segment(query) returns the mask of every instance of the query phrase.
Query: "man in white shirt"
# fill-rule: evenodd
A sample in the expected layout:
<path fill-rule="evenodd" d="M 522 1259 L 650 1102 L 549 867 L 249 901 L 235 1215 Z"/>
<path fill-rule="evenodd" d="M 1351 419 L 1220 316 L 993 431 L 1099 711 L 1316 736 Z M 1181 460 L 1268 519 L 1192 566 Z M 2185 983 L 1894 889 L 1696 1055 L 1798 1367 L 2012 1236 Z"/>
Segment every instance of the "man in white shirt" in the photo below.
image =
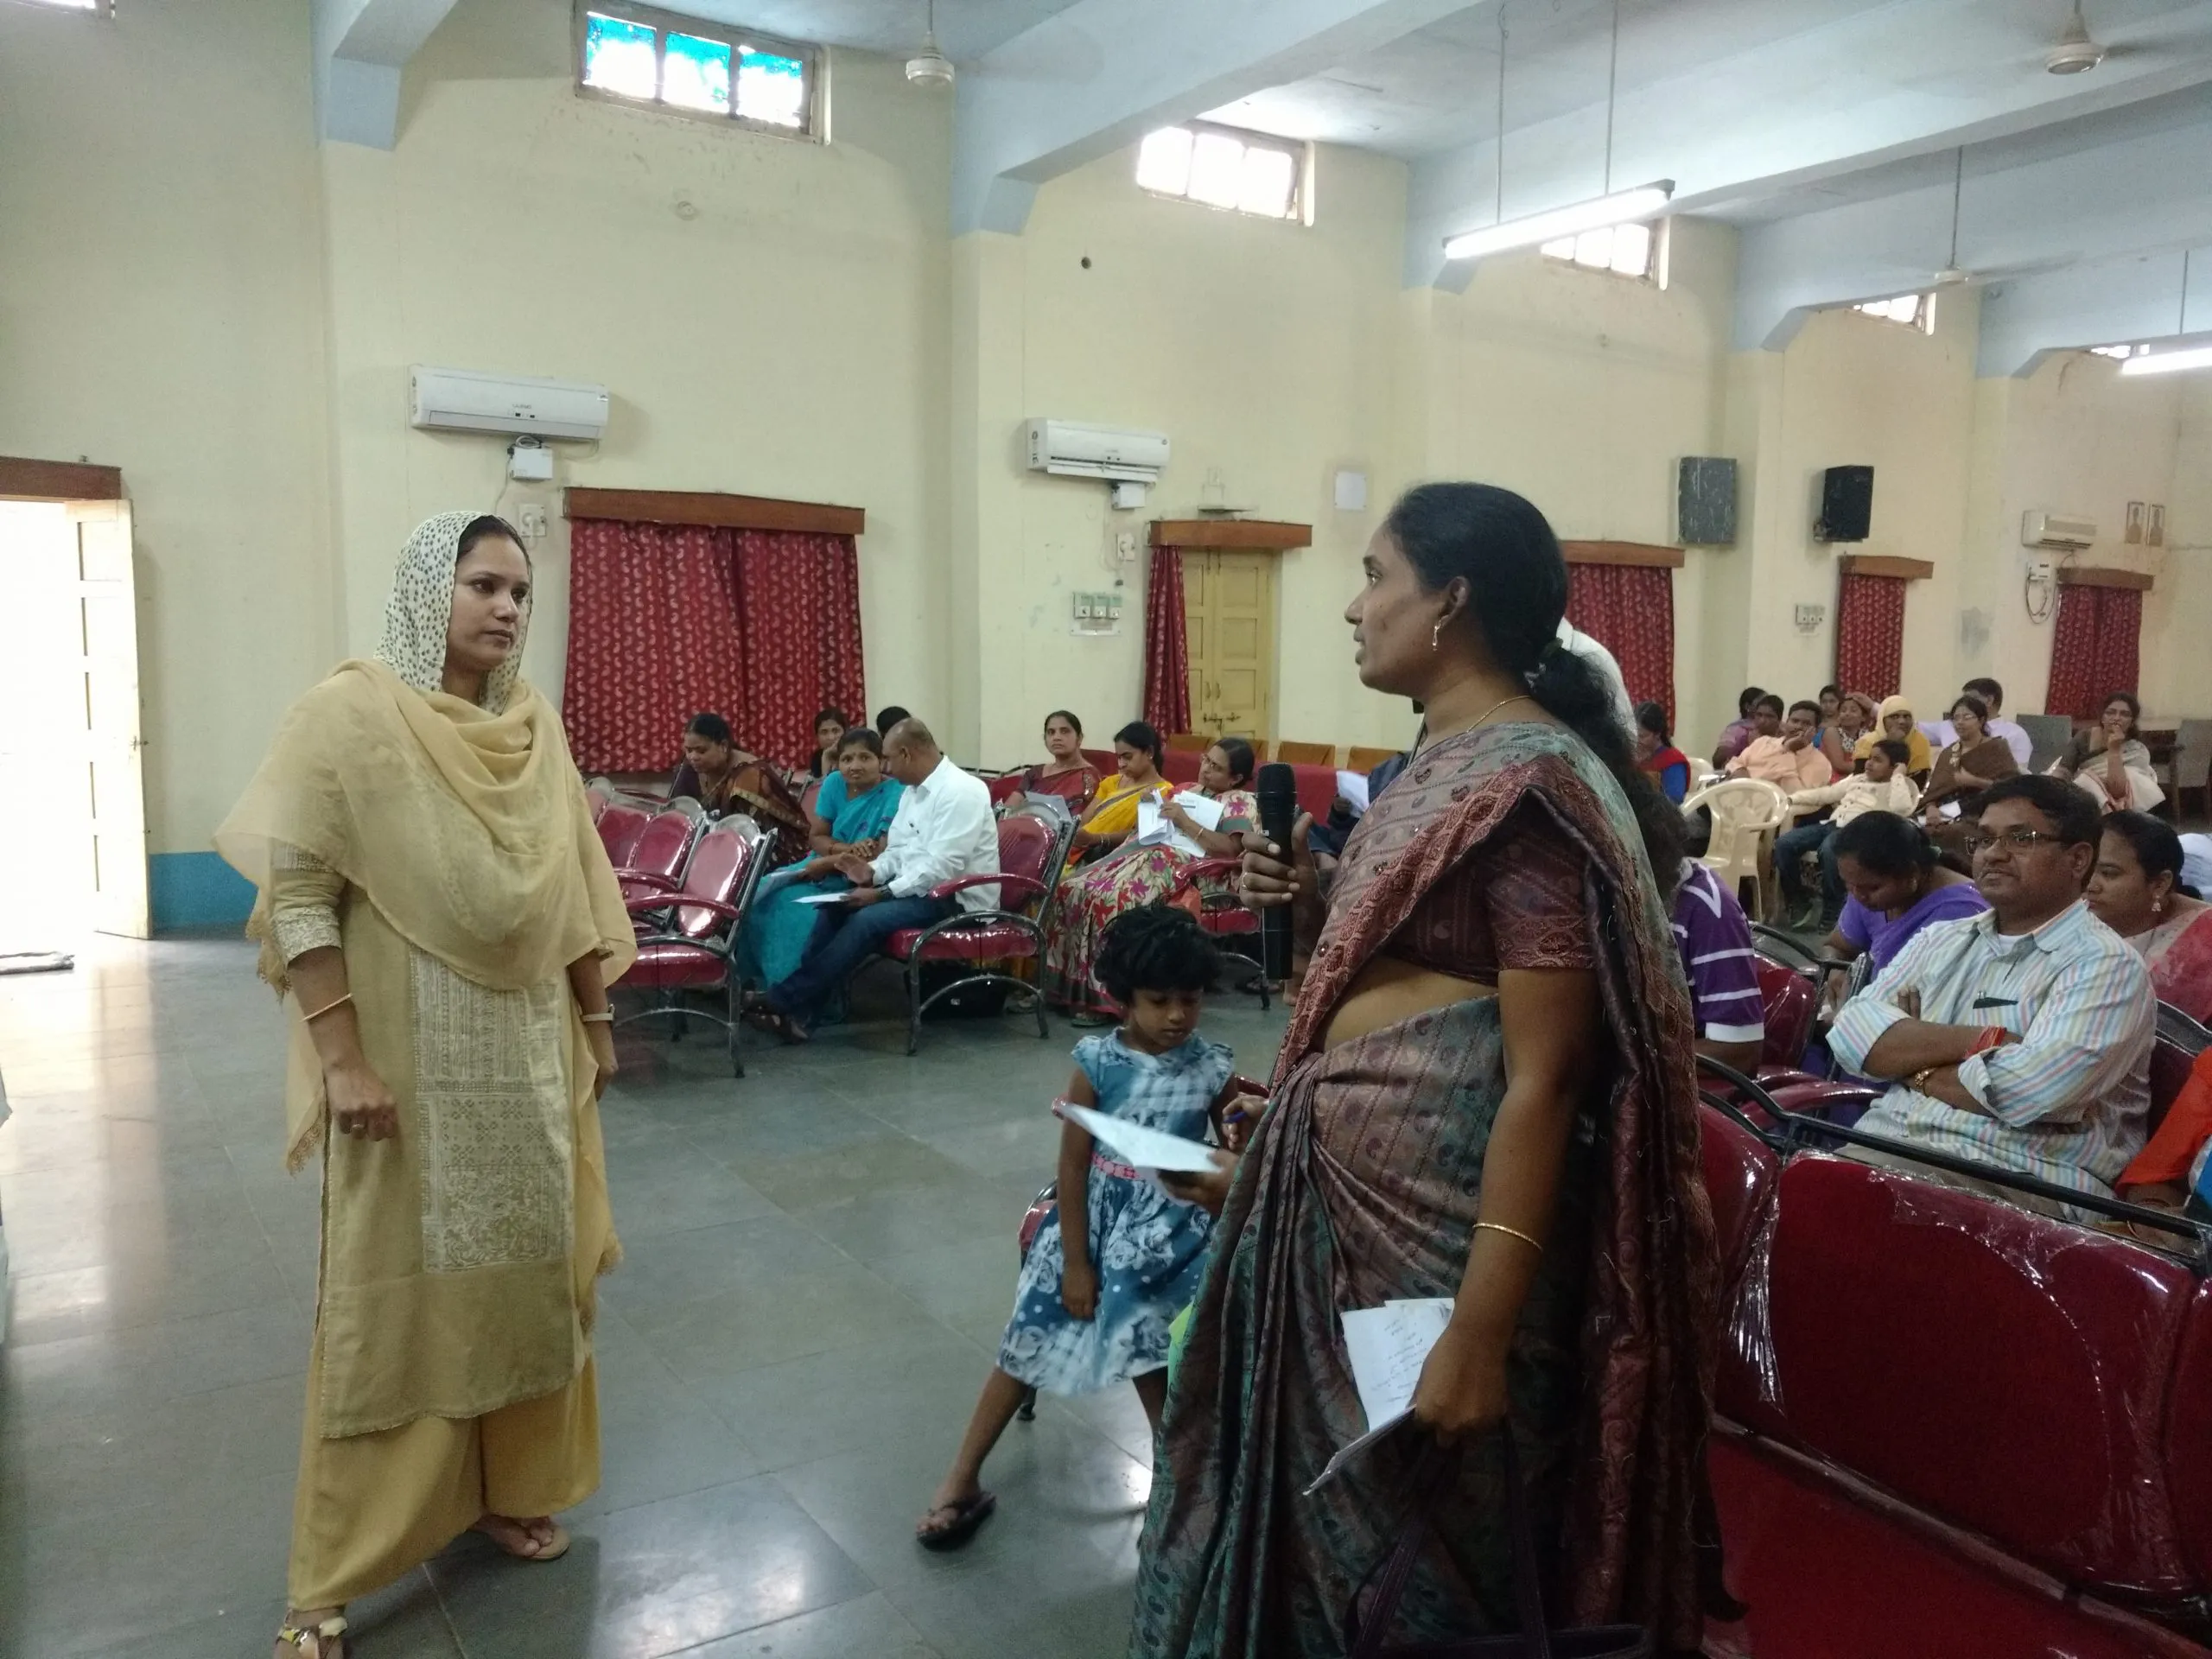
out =
<path fill-rule="evenodd" d="M 834 862 L 855 885 L 840 904 L 823 906 L 797 971 L 768 990 L 765 1001 L 786 1039 L 804 1040 L 825 1000 L 893 935 L 905 929 L 927 927 L 963 909 L 979 912 L 996 908 L 1000 887 L 988 878 L 999 874 L 997 829 L 987 785 L 950 762 L 922 721 L 908 717 L 893 727 L 884 741 L 884 758 L 890 774 L 906 786 L 881 853 L 871 863 L 849 853 Z"/>
<path fill-rule="evenodd" d="M 1983 702 L 1988 710 L 1984 729 L 2006 743 L 2021 771 L 2029 770 L 2033 744 L 2028 732 L 2018 723 L 2000 717 L 2004 689 L 1999 682 L 1986 677 L 1969 680 L 1962 686 L 1962 692 Z M 1947 719 L 1923 728 L 1934 747 L 1939 749 L 1957 740 L 1955 725 Z"/>

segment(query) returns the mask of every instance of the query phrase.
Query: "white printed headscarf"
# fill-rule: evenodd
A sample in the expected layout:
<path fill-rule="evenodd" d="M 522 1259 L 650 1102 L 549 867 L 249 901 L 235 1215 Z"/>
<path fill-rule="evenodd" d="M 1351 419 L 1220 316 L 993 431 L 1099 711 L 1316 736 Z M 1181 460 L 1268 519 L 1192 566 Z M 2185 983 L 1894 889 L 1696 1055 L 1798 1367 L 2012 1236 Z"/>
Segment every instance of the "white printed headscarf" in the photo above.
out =
<path fill-rule="evenodd" d="M 407 684 L 425 694 L 442 690 L 461 538 L 467 526 L 489 515 L 470 511 L 436 514 L 416 527 L 399 560 L 387 605 L 383 637 L 374 655 Z M 531 601 L 525 597 L 517 625 L 514 645 L 505 663 L 487 675 L 480 704 L 493 714 L 503 712 L 518 678 L 531 615 Z"/>

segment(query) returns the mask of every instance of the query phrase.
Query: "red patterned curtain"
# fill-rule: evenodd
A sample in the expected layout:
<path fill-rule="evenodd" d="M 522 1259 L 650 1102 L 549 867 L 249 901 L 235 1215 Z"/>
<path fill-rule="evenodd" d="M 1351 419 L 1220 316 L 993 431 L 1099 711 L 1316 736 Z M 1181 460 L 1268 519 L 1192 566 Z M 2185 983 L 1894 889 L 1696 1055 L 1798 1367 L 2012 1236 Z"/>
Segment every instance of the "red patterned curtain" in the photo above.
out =
<path fill-rule="evenodd" d="M 1897 694 L 1901 687 L 1906 582 L 1904 578 L 1853 573 L 1840 575 L 1836 621 L 1835 680 L 1847 690 L 1880 700 Z"/>
<path fill-rule="evenodd" d="M 683 723 L 698 711 L 721 712 L 745 747 L 787 765 L 799 765 L 812 750 L 812 715 L 825 704 L 858 711 L 863 701 L 856 551 L 849 537 L 583 519 L 572 525 L 571 592 L 563 714 L 575 759 L 587 772 L 651 772 L 673 766 Z"/>
<path fill-rule="evenodd" d="M 2112 692 L 2137 689 L 2142 594 L 2133 589 L 2070 585 L 2061 588 L 2045 710 L 2050 715 L 2093 718 Z"/>
<path fill-rule="evenodd" d="M 1190 731 L 1192 718 L 1185 601 L 1179 550 L 1165 546 L 1152 549 L 1146 606 L 1145 679 L 1143 719 L 1164 735 Z"/>
<path fill-rule="evenodd" d="M 1571 563 L 1567 616 L 1575 628 L 1603 644 L 1614 655 L 1632 701 L 1658 702 L 1666 709 L 1670 726 L 1674 716 L 1674 641 L 1671 571 L 1664 568 Z"/>

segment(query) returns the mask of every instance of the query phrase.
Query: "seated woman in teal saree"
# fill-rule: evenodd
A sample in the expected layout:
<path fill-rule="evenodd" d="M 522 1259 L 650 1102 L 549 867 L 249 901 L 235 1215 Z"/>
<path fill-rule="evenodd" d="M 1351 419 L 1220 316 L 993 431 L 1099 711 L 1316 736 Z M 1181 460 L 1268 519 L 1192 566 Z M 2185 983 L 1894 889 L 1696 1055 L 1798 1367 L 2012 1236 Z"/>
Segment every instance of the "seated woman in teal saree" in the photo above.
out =
<path fill-rule="evenodd" d="M 839 745 L 836 768 L 824 782 L 814 808 L 814 817 L 827 831 L 812 836 L 816 856 L 765 874 L 738 942 L 736 963 L 745 984 L 772 985 L 796 971 L 818 913 L 816 906 L 799 902 L 802 895 L 841 892 L 852 883 L 830 868 L 837 853 L 855 850 L 871 856 L 887 836 L 905 786 L 884 774 L 880 738 L 868 727 L 848 729 Z"/>
<path fill-rule="evenodd" d="M 1560 1624 L 1643 1624 L 1665 1651 L 1695 1652 L 1701 1637 L 1700 1504 L 1719 1312 L 1718 1255 L 1700 1167 L 1690 1014 L 1656 871 L 1677 868 L 1680 817 L 1641 776 L 1597 677 L 1554 642 L 1567 588 L 1557 541 L 1536 509 L 1505 490 L 1451 483 L 1409 492 L 1369 547 L 1366 588 L 1349 609 L 1363 683 L 1426 703 L 1424 742 L 1350 836 L 1325 901 L 1303 838 L 1288 861 L 1248 852 L 1241 890 L 1249 904 L 1290 903 L 1311 959 L 1264 1112 L 1231 1175 L 1171 1185 L 1222 1216 L 1167 1400 L 1140 1562 L 1131 1652 L 1138 1659 L 1318 1659 L 1345 1651 L 1347 1616 L 1389 1552 L 1442 1441 L 1445 1477 L 1426 1510 L 1431 1530 L 1389 1639 L 1425 1643 L 1512 1631 L 1516 1617 L 1499 1451 L 1493 1425 L 1508 1424 L 1531 1496 L 1546 1601 Z M 1423 1367 L 1410 1424 L 1369 1447 L 1310 1497 L 1303 1491 L 1366 1426 L 1342 1347 L 1340 1313 L 1422 1296 L 1452 1299 L 1452 1321 Z"/>

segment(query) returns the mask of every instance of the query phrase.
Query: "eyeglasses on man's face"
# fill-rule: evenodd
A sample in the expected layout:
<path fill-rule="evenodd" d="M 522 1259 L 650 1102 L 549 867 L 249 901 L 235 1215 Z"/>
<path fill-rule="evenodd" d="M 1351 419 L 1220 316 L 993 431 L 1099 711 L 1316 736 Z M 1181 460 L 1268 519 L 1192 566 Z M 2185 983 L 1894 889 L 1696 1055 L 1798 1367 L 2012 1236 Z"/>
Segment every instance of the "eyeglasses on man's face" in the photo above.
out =
<path fill-rule="evenodd" d="M 2016 827 L 1996 834 L 1978 832 L 1967 836 L 1966 844 L 1972 854 L 1977 855 L 1994 849 L 2001 843 L 2017 852 L 2024 852 L 2041 845 L 2056 845 L 2062 838 L 2053 833 L 2024 827 Z"/>

